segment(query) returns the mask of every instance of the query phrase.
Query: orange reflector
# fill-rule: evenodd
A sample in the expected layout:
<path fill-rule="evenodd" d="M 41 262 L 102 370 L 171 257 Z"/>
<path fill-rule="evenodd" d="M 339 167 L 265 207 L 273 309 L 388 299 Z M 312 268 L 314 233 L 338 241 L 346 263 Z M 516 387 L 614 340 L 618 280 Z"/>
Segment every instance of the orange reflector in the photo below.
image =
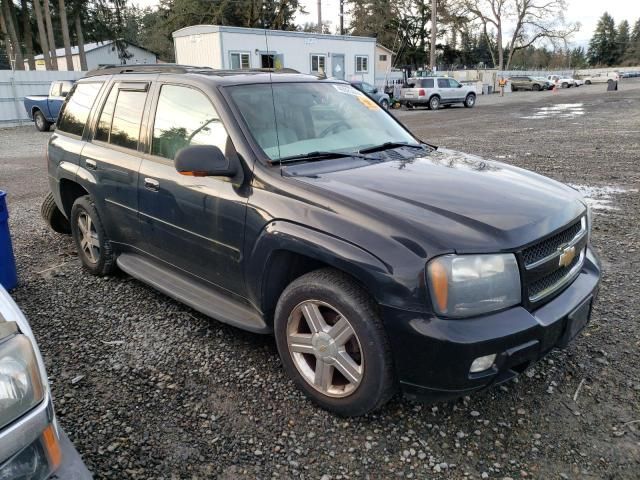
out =
<path fill-rule="evenodd" d="M 50 465 L 54 470 L 60 466 L 62 459 L 62 455 L 59 443 L 54 428 L 51 423 L 44 431 L 42 436 L 43 442 L 45 446 L 48 458 L 49 458 Z"/>
<path fill-rule="evenodd" d="M 207 174 L 206 172 L 198 171 L 180 171 L 179 173 L 182 175 L 188 176 L 201 177 L 207 176 Z"/>
<path fill-rule="evenodd" d="M 429 269 L 432 291 L 434 295 L 436 303 L 440 312 L 444 314 L 447 310 L 448 296 L 448 282 L 446 269 L 442 264 L 436 261 L 429 264 Z"/>

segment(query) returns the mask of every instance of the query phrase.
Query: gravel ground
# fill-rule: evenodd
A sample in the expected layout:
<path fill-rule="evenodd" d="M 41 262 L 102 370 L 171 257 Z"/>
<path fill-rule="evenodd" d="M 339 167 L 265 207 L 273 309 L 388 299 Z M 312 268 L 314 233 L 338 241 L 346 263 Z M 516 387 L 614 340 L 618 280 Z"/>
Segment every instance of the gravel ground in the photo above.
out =
<path fill-rule="evenodd" d="M 70 238 L 51 233 L 39 218 L 39 204 L 47 188 L 42 150 L 49 136 L 29 127 L 0 131 L 0 187 L 9 191 L 11 223 L 21 283 L 13 294 L 31 322 L 47 364 L 59 420 L 97 478 L 306 478 L 310 479 L 373 478 L 515 478 L 637 479 L 640 475 L 640 344 L 639 265 L 640 179 L 640 82 L 628 81 L 616 93 L 605 93 L 603 85 L 551 92 L 518 93 L 505 97 L 480 98 L 476 108 L 397 112 L 398 117 L 424 140 L 518 165 L 575 185 L 592 196 L 597 206 L 593 242 L 601 254 L 605 275 L 591 324 L 568 350 L 554 352 L 514 382 L 456 402 L 425 405 L 396 398 L 381 410 L 364 418 L 343 420 L 315 407 L 284 377 L 272 338 L 249 334 L 208 319 L 122 274 L 98 280 L 80 269 Z"/>

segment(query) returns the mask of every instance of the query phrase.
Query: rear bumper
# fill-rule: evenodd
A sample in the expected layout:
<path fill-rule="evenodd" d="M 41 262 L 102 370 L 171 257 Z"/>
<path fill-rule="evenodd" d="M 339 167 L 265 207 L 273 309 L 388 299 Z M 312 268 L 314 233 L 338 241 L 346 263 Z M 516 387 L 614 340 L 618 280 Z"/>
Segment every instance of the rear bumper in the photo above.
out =
<path fill-rule="evenodd" d="M 596 296 L 600 277 L 599 262 L 592 251 L 588 250 L 587 258 L 581 272 L 574 282 L 558 296 L 535 311 L 530 312 L 519 306 L 500 312 L 462 320 L 450 320 L 383 306 L 383 317 L 391 342 L 397 374 L 403 391 L 409 397 L 431 401 L 444 400 L 465 395 L 509 380 L 543 357 L 554 348 L 563 348 L 582 330 L 589 320 L 592 304 Z M 476 358 L 496 353 L 496 360 L 491 368 L 479 373 L 470 373 L 470 366 Z"/>

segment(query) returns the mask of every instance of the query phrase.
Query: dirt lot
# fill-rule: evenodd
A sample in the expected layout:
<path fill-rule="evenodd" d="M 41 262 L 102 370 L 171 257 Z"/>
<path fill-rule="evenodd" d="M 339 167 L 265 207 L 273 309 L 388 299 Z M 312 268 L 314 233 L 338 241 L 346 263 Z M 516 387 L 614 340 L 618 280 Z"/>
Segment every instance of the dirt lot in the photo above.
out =
<path fill-rule="evenodd" d="M 604 85 L 552 92 L 517 93 L 507 97 L 480 98 L 476 109 L 453 108 L 437 111 L 401 111 L 396 114 L 417 135 L 430 142 L 508 162 L 578 186 L 592 196 L 596 209 L 593 241 L 602 258 L 605 275 L 592 322 L 580 338 L 565 351 L 554 352 L 516 381 L 473 397 L 446 404 L 424 405 L 396 398 L 375 415 L 347 420 L 335 417 L 309 403 L 283 375 L 272 338 L 248 334 L 212 321 L 123 275 L 98 280 L 80 269 L 70 238 L 50 233 L 39 218 L 39 204 L 47 188 L 43 149 L 48 137 L 31 127 L 0 131 L 0 188 L 8 189 L 13 233 L 21 283 L 13 294 L 32 324 L 47 364 L 59 419 L 98 478 L 306 478 L 310 479 L 373 478 L 524 478 L 637 479 L 640 475 L 640 268 L 640 82 L 627 81 L 618 92 L 606 93 Z"/>

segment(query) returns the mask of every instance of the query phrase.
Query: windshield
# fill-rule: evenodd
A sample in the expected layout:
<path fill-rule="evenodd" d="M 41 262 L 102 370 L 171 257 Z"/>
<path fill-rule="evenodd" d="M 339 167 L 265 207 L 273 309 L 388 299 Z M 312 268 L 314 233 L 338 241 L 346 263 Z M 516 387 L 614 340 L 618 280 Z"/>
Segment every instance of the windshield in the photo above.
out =
<path fill-rule="evenodd" d="M 334 152 L 349 153 L 388 142 L 418 144 L 416 140 L 384 111 L 377 103 L 350 85 L 331 83 L 310 83 L 283 83 L 244 85 L 230 87 L 232 101 L 237 107 L 257 143 L 271 160 L 317 152 Z"/>

